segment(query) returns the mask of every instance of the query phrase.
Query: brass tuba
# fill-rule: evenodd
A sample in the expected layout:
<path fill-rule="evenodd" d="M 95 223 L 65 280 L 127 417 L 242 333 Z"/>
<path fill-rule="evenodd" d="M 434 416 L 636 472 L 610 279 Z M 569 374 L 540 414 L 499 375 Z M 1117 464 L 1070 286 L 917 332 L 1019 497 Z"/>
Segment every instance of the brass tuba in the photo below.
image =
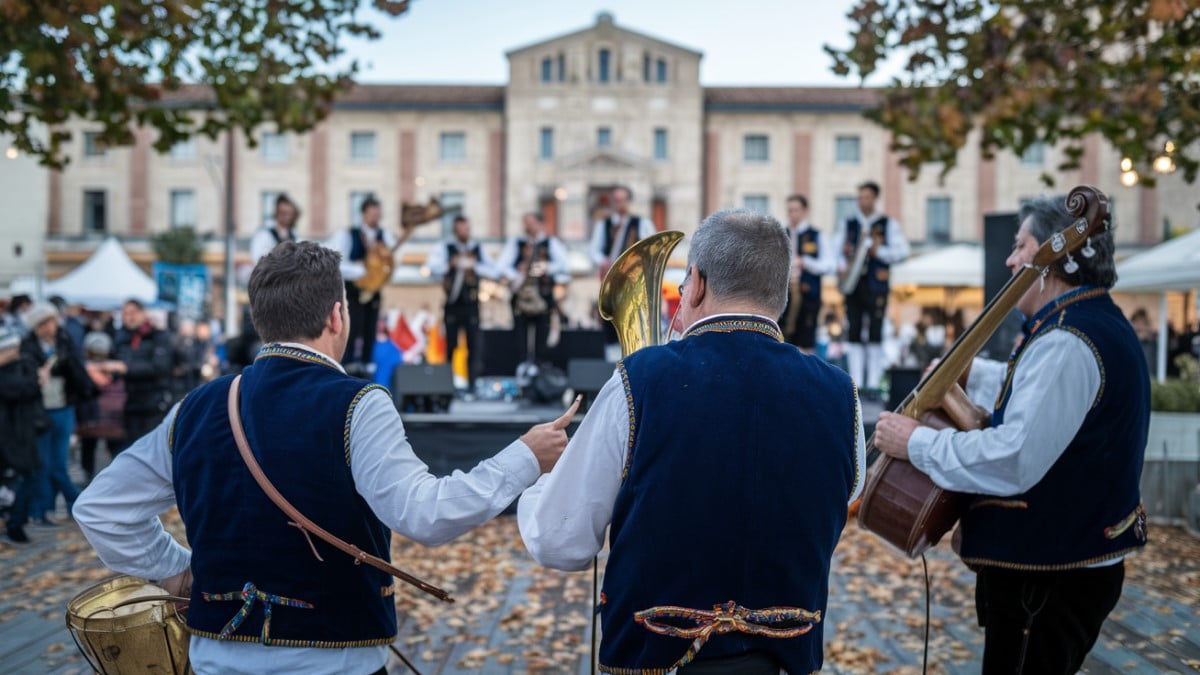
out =
<path fill-rule="evenodd" d="M 623 252 L 611 266 L 601 284 L 598 299 L 599 314 L 614 325 L 624 357 L 644 347 L 662 343 L 661 304 L 662 283 L 668 260 L 674 248 L 685 236 L 680 231 L 663 231 L 640 240 Z"/>

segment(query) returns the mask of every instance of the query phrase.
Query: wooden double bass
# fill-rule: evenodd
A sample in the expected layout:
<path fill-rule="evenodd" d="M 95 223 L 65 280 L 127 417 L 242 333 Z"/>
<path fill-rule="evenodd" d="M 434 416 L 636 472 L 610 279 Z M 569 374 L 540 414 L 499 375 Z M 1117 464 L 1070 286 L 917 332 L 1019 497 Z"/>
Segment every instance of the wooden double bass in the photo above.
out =
<path fill-rule="evenodd" d="M 1042 244 L 1032 262 L 1016 273 L 987 305 L 981 315 L 957 340 L 937 366 L 928 372 L 894 411 L 936 428 L 954 427 L 960 429 L 984 428 L 990 422 L 990 412 L 970 402 L 958 381 L 976 355 L 1029 288 L 1050 270 L 1050 266 L 1084 246 L 1089 237 L 1108 228 L 1110 223 L 1108 199 L 1104 193 L 1092 186 L 1077 186 L 1066 197 L 1067 211 L 1076 218 L 1069 226 Z M 878 455 L 878 460 L 870 467 L 858 515 L 860 525 L 912 557 L 916 557 L 938 542 L 958 521 L 967 505 L 968 496 L 942 489 L 908 462 L 877 453 L 872 438 L 867 441 L 868 456 Z"/>

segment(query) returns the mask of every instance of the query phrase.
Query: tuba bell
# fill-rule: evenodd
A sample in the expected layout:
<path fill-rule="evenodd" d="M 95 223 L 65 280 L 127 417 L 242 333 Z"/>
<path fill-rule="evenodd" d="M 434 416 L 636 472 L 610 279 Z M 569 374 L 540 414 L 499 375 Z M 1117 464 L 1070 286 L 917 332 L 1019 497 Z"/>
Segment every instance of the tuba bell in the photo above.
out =
<path fill-rule="evenodd" d="M 661 308 L 662 283 L 668 260 L 673 250 L 685 235 L 678 231 L 663 231 L 644 238 L 631 246 L 619 256 L 610 268 L 601 284 L 598 299 L 598 306 L 601 317 L 611 322 L 615 329 L 622 349 L 622 356 L 627 356 L 644 347 L 662 343 Z"/>

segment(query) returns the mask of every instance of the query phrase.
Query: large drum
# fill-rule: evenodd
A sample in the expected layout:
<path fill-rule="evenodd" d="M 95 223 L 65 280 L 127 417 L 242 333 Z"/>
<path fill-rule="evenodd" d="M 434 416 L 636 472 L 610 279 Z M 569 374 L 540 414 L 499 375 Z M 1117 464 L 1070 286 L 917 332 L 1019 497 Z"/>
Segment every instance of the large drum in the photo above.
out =
<path fill-rule="evenodd" d="M 187 675 L 192 673 L 188 659 L 188 634 L 183 613 L 164 589 L 145 580 L 129 576 L 117 576 L 89 588 L 72 599 L 67 606 L 66 623 L 78 647 L 94 670 L 104 675 L 160 674 Z"/>

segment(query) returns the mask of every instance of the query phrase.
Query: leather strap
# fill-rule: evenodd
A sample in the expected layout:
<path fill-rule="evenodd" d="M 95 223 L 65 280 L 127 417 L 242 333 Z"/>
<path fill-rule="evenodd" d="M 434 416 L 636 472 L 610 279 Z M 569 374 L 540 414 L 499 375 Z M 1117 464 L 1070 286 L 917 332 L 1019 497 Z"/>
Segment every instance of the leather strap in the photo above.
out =
<path fill-rule="evenodd" d="M 239 408 L 240 374 L 232 380 L 228 398 L 228 412 L 231 428 L 239 451 L 251 474 L 267 496 L 292 520 L 289 524 L 301 530 L 308 539 L 309 532 L 354 558 L 356 564 L 366 563 L 418 588 L 446 602 L 455 602 L 449 593 L 399 569 L 388 563 L 335 536 L 318 526 L 302 514 L 282 496 L 266 476 L 251 451 L 242 425 Z M 314 556 L 317 550 L 313 547 Z"/>

